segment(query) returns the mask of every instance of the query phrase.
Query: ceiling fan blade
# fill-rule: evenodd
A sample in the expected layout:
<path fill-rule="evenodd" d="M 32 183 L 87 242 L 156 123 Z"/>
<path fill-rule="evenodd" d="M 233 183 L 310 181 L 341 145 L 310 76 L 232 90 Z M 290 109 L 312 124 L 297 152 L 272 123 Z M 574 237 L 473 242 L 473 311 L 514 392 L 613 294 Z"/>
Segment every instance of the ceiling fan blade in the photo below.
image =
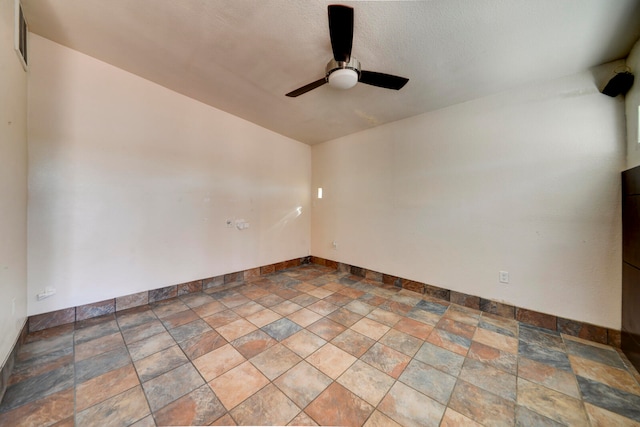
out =
<path fill-rule="evenodd" d="M 296 97 L 308 92 L 327 83 L 326 78 L 323 77 L 323 78 L 306 85 L 286 94 L 286 96 L 291 97 Z"/>
<path fill-rule="evenodd" d="M 361 69 L 359 81 L 363 83 L 379 87 L 390 89 L 398 90 L 402 88 L 409 80 L 409 79 L 402 77 L 381 73 L 362 70 Z"/>
<path fill-rule="evenodd" d="M 333 54 L 335 61 L 349 62 L 351 54 L 353 37 L 354 17 L 354 13 L 353 8 L 341 5 L 328 5 L 328 12 L 330 36 Z"/>

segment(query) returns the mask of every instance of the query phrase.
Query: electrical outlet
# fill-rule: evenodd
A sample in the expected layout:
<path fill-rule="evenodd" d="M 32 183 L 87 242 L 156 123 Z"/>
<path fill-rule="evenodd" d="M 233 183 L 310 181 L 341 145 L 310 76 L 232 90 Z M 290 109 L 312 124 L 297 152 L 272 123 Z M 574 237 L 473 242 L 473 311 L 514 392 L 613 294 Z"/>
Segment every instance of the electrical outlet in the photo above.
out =
<path fill-rule="evenodd" d="M 337 250 L 338 249 L 338 245 L 337 241 L 333 240 L 332 242 L 332 246 L 334 250 Z"/>
<path fill-rule="evenodd" d="M 506 271 L 499 271 L 499 282 L 501 283 L 508 284 L 509 282 L 509 273 Z"/>
<path fill-rule="evenodd" d="M 36 295 L 38 301 L 48 298 L 52 296 L 56 293 L 56 289 L 51 287 L 47 287 L 42 291 Z"/>

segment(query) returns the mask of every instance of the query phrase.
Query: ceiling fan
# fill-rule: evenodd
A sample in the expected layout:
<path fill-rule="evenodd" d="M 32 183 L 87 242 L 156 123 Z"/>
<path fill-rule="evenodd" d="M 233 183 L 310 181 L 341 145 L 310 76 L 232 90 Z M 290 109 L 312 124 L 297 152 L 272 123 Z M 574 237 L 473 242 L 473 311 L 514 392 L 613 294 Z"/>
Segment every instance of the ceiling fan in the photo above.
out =
<path fill-rule="evenodd" d="M 324 77 L 286 94 L 289 97 L 296 97 L 315 89 L 327 83 L 331 86 L 342 89 L 349 89 L 359 82 L 388 89 L 400 90 L 410 79 L 388 74 L 362 70 L 359 61 L 351 55 L 353 37 L 354 15 L 353 8 L 341 5 L 328 5 L 329 28 L 333 57 L 326 66 L 326 72 Z"/>

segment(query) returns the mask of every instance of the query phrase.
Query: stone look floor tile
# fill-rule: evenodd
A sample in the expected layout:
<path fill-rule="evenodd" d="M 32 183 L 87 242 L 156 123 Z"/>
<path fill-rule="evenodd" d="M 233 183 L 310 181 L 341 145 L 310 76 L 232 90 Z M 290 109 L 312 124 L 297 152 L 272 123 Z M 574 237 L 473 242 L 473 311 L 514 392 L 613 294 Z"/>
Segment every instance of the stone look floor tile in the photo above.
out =
<path fill-rule="evenodd" d="M 187 340 L 201 335 L 207 332 L 213 331 L 212 329 L 204 320 L 197 318 L 197 320 L 184 324 L 168 330 L 169 332 L 175 340 L 175 341 L 179 343 Z"/>
<path fill-rule="evenodd" d="M 19 352 L 0 409 L 0 425 L 74 426 L 123 424 L 135 427 L 162 425 L 234 425 L 238 424 L 395 426 L 430 425 L 452 426 L 505 425 L 509 426 L 612 425 L 640 427 L 640 377 L 621 353 L 611 347 L 475 310 L 382 283 L 383 274 L 354 269 L 355 273 L 310 264 L 273 273 L 255 270 L 226 276 L 228 280 L 248 279 L 224 284 L 222 276 L 202 282 L 205 291 L 172 285 L 153 295 L 193 292 L 102 316 L 28 334 Z"/>
<path fill-rule="evenodd" d="M 241 317 L 231 310 L 227 310 L 222 311 L 218 312 L 209 316 L 204 317 L 203 320 L 213 328 L 216 329 L 223 326 L 227 325 L 237 320 L 241 319 Z"/>
<path fill-rule="evenodd" d="M 572 372 L 571 364 L 568 358 L 567 353 L 549 348 L 541 345 L 520 341 L 518 352 L 519 357 L 523 357 L 564 370 L 568 372 Z"/>
<path fill-rule="evenodd" d="M 362 356 L 376 341 L 352 330 L 353 329 L 348 329 L 331 341 L 334 345 L 356 357 Z"/>
<path fill-rule="evenodd" d="M 463 415 L 450 408 L 447 408 L 439 427 L 481 427 L 482 425 Z"/>
<path fill-rule="evenodd" d="M 265 309 L 265 307 L 253 301 L 247 303 L 233 308 L 233 311 L 239 315 L 246 318 L 246 317 L 256 313 Z"/>
<path fill-rule="evenodd" d="M 408 364 L 411 359 L 410 357 L 387 346 L 376 342 L 360 359 L 396 379 L 398 378 Z"/>
<path fill-rule="evenodd" d="M 633 376 L 628 371 L 577 356 L 573 355 L 569 355 L 569 359 L 572 367 L 575 374 L 607 385 L 633 394 L 640 395 L 640 387 Z"/>
<path fill-rule="evenodd" d="M 286 318 L 283 318 L 262 327 L 261 329 L 275 339 L 280 342 L 294 334 L 302 329 L 299 325 Z"/>
<path fill-rule="evenodd" d="M 281 315 L 269 309 L 265 309 L 246 317 L 249 321 L 259 328 L 266 325 L 271 323 L 281 318 Z"/>
<path fill-rule="evenodd" d="M 363 427 L 403 427 L 391 419 L 377 410 L 375 410 L 364 425 Z"/>
<path fill-rule="evenodd" d="M 154 312 L 159 319 L 163 319 L 186 310 L 189 310 L 189 307 L 180 300 L 176 298 L 172 298 L 160 301 L 150 304 Z"/>
<path fill-rule="evenodd" d="M 322 319 L 322 316 L 312 311 L 305 308 L 286 316 L 291 320 L 303 327 L 306 327 L 319 320 Z"/>
<path fill-rule="evenodd" d="M 122 330 L 122 334 L 127 345 L 135 342 L 152 336 L 166 331 L 164 325 L 158 320 L 154 318 L 154 320 L 133 327 L 129 329 Z"/>
<path fill-rule="evenodd" d="M 465 358 L 455 353 L 430 343 L 424 343 L 414 357 L 416 359 L 434 367 L 439 370 L 454 376 L 458 376 L 464 362 Z"/>
<path fill-rule="evenodd" d="M 566 340 L 567 353 L 597 362 L 606 365 L 612 366 L 615 368 L 624 369 L 625 367 L 619 354 L 612 348 L 603 348 L 597 345 L 590 345 L 582 341 L 572 340 Z"/>
<path fill-rule="evenodd" d="M 539 427 L 564 427 L 566 424 L 560 423 L 542 415 L 523 406 L 517 404 L 516 411 L 516 416 L 515 423 L 516 427 L 525 427 L 534 426 Z"/>
<path fill-rule="evenodd" d="M 476 327 L 480 321 L 481 313 L 479 310 L 474 310 L 469 308 L 453 305 L 452 304 L 442 318 L 450 319 Z"/>
<path fill-rule="evenodd" d="M 542 386 L 526 380 L 522 378 L 518 378 L 517 383 L 517 403 L 526 407 L 542 415 L 564 424 L 568 425 L 583 426 L 589 423 L 583 403 L 579 400 L 546 388 Z"/>
<path fill-rule="evenodd" d="M 348 328 L 354 324 L 363 317 L 363 316 L 341 307 L 326 317 Z"/>
<path fill-rule="evenodd" d="M 208 425 L 225 414 L 226 410 L 208 385 L 204 385 L 199 388 L 184 396 L 174 401 L 157 411 L 154 415 L 158 425 Z"/>
<path fill-rule="evenodd" d="M 318 424 L 313 421 L 306 413 L 302 412 L 301 412 L 287 425 L 290 426 L 318 426 Z"/>
<path fill-rule="evenodd" d="M 409 318 L 403 318 L 395 324 L 393 328 L 400 331 L 422 340 L 426 340 L 430 334 L 433 329 L 433 327 Z"/>
<path fill-rule="evenodd" d="M 282 344 L 286 346 L 302 357 L 305 358 L 327 343 L 325 340 L 306 330 L 302 330 L 282 341 Z"/>
<path fill-rule="evenodd" d="M 189 363 L 150 380 L 142 384 L 144 391 L 152 411 L 156 411 L 177 399 L 204 385 L 204 381 L 196 369 Z"/>
<path fill-rule="evenodd" d="M 399 331 L 395 329 L 391 329 L 381 338 L 379 342 L 400 352 L 410 357 L 413 357 L 423 344 L 423 341 L 405 333 Z"/>
<path fill-rule="evenodd" d="M 74 358 L 74 347 L 66 347 L 40 356 L 26 361 L 18 362 L 14 365 L 11 375 L 7 384 L 9 386 L 50 371 L 69 365 L 73 364 Z"/>
<path fill-rule="evenodd" d="M 140 381 L 144 382 L 178 367 L 188 362 L 188 359 L 177 345 L 175 345 L 138 361 L 134 362 Z"/>
<path fill-rule="evenodd" d="M 424 363 L 414 359 L 410 363 L 399 378 L 400 381 L 440 403 L 446 405 L 450 397 L 456 382 L 456 378 L 440 371 Z"/>
<path fill-rule="evenodd" d="M 448 405 L 449 407 L 467 417 L 483 425 L 500 426 L 512 426 L 515 418 L 515 403 L 483 390 L 471 384 L 461 380 L 458 380 Z"/>
<path fill-rule="evenodd" d="M 337 382 L 373 406 L 376 406 L 395 382 L 393 378 L 363 362 L 358 360 L 346 371 L 338 378 Z"/>
<path fill-rule="evenodd" d="M 223 326 L 216 328 L 216 331 L 221 335 L 228 341 L 230 342 L 253 331 L 257 329 L 257 327 L 243 318 L 234 321 Z"/>
<path fill-rule="evenodd" d="M 289 315 L 303 308 L 299 305 L 286 300 L 278 304 L 270 307 L 271 310 L 283 316 Z"/>
<path fill-rule="evenodd" d="M 37 400 L 54 393 L 71 388 L 73 388 L 73 365 L 69 364 L 62 367 L 30 378 L 12 385 L 7 388 L 0 406 L 0 413 L 9 411 L 23 405 Z"/>
<path fill-rule="evenodd" d="M 76 344 L 74 350 L 76 362 L 82 360 L 95 356 L 102 353 L 124 347 L 125 345 L 122 335 L 119 331 L 112 334 L 107 335 L 90 341 L 86 341 L 81 344 Z"/>
<path fill-rule="evenodd" d="M 194 321 L 200 319 L 200 317 L 194 311 L 190 310 L 184 310 L 177 313 L 170 315 L 161 319 L 162 322 L 167 329 L 175 328 Z"/>
<path fill-rule="evenodd" d="M 269 384 L 237 406 L 230 413 L 233 418 L 241 425 L 284 425 L 291 421 L 300 411 L 300 410 L 288 397 L 272 384 Z"/>
<path fill-rule="evenodd" d="M 75 378 L 77 383 L 80 383 L 131 363 L 131 360 L 128 351 L 124 348 L 120 348 L 80 361 L 75 364 Z"/>
<path fill-rule="evenodd" d="M 95 404 L 136 386 L 140 384 L 133 365 L 127 365 L 123 367 L 94 378 L 76 386 L 76 411 L 81 411 Z"/>
<path fill-rule="evenodd" d="M 388 326 L 393 327 L 398 321 L 402 319 L 403 316 L 397 314 L 380 308 L 376 308 L 365 317 Z"/>
<path fill-rule="evenodd" d="M 168 332 L 164 331 L 160 333 L 128 345 L 128 349 L 133 361 L 136 361 L 142 359 L 176 344 L 175 340 L 171 336 Z"/>
<path fill-rule="evenodd" d="M 594 405 L 587 403 L 586 402 L 585 407 L 590 420 L 593 427 L 608 427 L 612 426 L 627 427 L 640 427 L 640 422 L 638 422 Z"/>
<path fill-rule="evenodd" d="M 282 344 L 277 344 L 256 356 L 250 360 L 252 364 L 258 368 L 265 376 L 271 380 L 273 380 L 302 360 L 301 358 Z"/>
<path fill-rule="evenodd" d="M 191 361 L 228 343 L 222 336 L 215 331 L 212 330 L 191 338 L 185 341 L 178 343 L 186 355 Z"/>
<path fill-rule="evenodd" d="M 518 340 L 514 338 L 492 331 L 480 327 L 476 329 L 472 340 L 511 354 L 518 354 Z"/>
<path fill-rule="evenodd" d="M 311 331 L 325 340 L 330 341 L 341 333 L 346 330 L 346 327 L 325 317 L 318 321 L 307 327 L 307 330 Z"/>
<path fill-rule="evenodd" d="M 215 426 L 237 426 L 237 425 L 233 419 L 230 414 L 225 414 L 217 420 L 210 425 Z"/>
<path fill-rule="evenodd" d="M 378 322 L 367 318 L 363 318 L 350 327 L 351 329 L 376 341 L 380 339 L 383 335 L 387 333 L 390 327 L 382 324 Z"/>
<path fill-rule="evenodd" d="M 438 328 L 463 337 L 468 339 L 472 338 L 475 332 L 476 327 L 465 323 L 459 322 L 453 319 L 447 317 L 443 317 L 436 326 Z"/>
<path fill-rule="evenodd" d="M 228 308 L 218 301 L 212 301 L 210 302 L 193 308 L 193 310 L 199 317 L 204 318 L 226 310 Z"/>
<path fill-rule="evenodd" d="M 310 405 L 305 408 L 305 412 L 316 422 L 321 425 L 360 426 L 365 422 L 374 409 L 373 407 L 339 384 L 335 382 L 319 395 Z"/>
<path fill-rule="evenodd" d="M 452 333 L 448 331 L 436 328 L 432 332 L 426 342 L 428 342 L 458 354 L 465 357 L 471 344 L 471 340 L 465 337 Z"/>
<path fill-rule="evenodd" d="M 459 375 L 459 378 L 465 381 L 503 398 L 514 401 L 516 400 L 516 376 L 512 375 L 476 360 L 467 358 Z"/>
<path fill-rule="evenodd" d="M 229 343 L 194 360 L 194 365 L 206 381 L 210 381 L 247 360 L 233 347 Z"/>
<path fill-rule="evenodd" d="M 255 393 L 269 383 L 269 380 L 256 368 L 249 362 L 244 362 L 211 381 L 209 385 L 221 401 L 227 410 L 231 410 L 250 396 Z"/>
<path fill-rule="evenodd" d="M 274 384 L 281 390 L 297 405 L 301 408 L 305 408 L 312 401 L 332 383 L 332 379 L 305 361 L 302 361 L 275 380 Z"/>
<path fill-rule="evenodd" d="M 102 402 L 89 408 L 77 413 L 76 420 L 78 425 L 85 426 L 124 425 L 129 425 L 145 417 L 150 413 L 147 402 L 140 386 L 135 387 Z"/>
<path fill-rule="evenodd" d="M 246 358 L 249 359 L 261 353 L 276 344 L 278 342 L 261 330 L 256 330 L 231 342 L 231 345 Z"/>
<path fill-rule="evenodd" d="M 400 382 L 396 382 L 389 392 L 384 398 L 377 409 L 396 422 L 404 426 L 438 426 L 445 410 L 445 406 L 427 397 L 408 386 Z"/>
<path fill-rule="evenodd" d="M 595 381 L 577 375 L 578 384 L 585 403 L 589 403 L 640 422 L 640 396 L 626 392 L 599 382 Z"/>
<path fill-rule="evenodd" d="M 580 398 L 580 395 L 575 375 L 571 372 L 559 369 L 552 366 L 531 360 L 520 356 L 518 366 L 518 376 L 520 377 L 575 398 Z"/>
<path fill-rule="evenodd" d="M 26 404 L 4 413 L 0 413 L 0 425 L 13 426 L 37 426 L 50 425 L 56 423 L 74 415 L 74 388 L 70 388 L 56 393 L 50 394 L 43 398 Z"/>
<path fill-rule="evenodd" d="M 355 357 L 333 345 L 333 344 L 328 343 L 307 358 L 307 361 L 331 378 L 336 379 L 357 360 Z"/>
<path fill-rule="evenodd" d="M 516 355 L 511 353 L 505 352 L 478 342 L 472 342 L 472 343 L 467 356 L 472 359 L 480 361 L 488 365 L 506 372 L 513 375 L 517 374 L 518 359 Z"/>

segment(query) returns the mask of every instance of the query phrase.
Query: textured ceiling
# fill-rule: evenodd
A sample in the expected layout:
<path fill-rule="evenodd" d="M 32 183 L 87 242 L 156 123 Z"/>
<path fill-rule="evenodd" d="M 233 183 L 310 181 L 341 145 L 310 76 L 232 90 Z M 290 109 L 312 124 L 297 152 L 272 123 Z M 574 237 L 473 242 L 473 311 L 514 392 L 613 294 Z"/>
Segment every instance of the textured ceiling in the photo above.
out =
<path fill-rule="evenodd" d="M 312 145 L 389 122 L 495 93 L 530 82 L 562 76 L 625 57 L 640 34 L 640 0 L 472 0 L 386 1 L 354 1 L 340 2 L 355 8 L 355 23 L 352 55 L 360 60 L 363 69 L 399 75 L 411 79 L 400 92 L 361 84 L 344 92 L 325 85 L 297 98 L 284 97 L 285 93 L 323 77 L 325 64 L 332 58 L 327 19 L 327 0 L 21 0 L 32 32 L 284 135 Z"/>

